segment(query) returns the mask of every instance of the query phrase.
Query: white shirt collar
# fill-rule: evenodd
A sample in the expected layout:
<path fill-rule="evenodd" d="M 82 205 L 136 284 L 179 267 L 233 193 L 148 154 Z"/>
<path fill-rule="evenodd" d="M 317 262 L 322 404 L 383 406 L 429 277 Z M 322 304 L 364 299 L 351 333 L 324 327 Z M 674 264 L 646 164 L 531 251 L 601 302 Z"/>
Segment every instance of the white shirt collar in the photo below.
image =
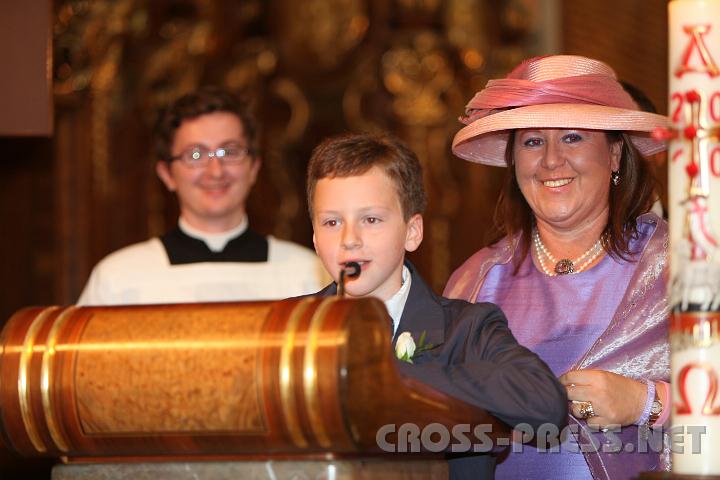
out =
<path fill-rule="evenodd" d="M 205 242 L 209 249 L 214 252 L 222 251 L 230 240 L 244 233 L 248 227 L 248 220 L 246 214 L 239 225 L 227 231 L 218 233 L 210 233 L 199 230 L 191 226 L 180 216 L 178 223 L 179 228 L 187 235 Z"/>
<path fill-rule="evenodd" d="M 404 308 L 406 302 L 409 294 L 411 282 L 411 276 L 408 267 L 403 264 L 402 277 L 403 284 L 398 292 L 385 302 L 386 307 L 393 321 L 393 333 L 397 331 Z"/>

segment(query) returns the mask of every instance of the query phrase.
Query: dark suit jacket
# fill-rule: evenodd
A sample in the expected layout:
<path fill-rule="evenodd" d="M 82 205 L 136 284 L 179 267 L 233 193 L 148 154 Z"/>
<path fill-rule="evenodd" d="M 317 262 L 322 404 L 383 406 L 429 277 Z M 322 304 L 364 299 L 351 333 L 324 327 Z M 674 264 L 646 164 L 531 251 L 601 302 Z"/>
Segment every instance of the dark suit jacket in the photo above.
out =
<path fill-rule="evenodd" d="M 409 331 L 416 340 L 426 331 L 426 342 L 436 347 L 415 357 L 414 364 L 398 361 L 398 368 L 402 374 L 427 384 L 447 394 L 483 408 L 512 427 L 526 422 L 536 430 L 542 424 L 550 423 L 562 428 L 566 422 L 567 410 L 567 399 L 565 391 L 547 365 L 536 355 L 518 344 L 508 327 L 506 318 L 498 306 L 490 303 L 472 304 L 462 300 L 449 299 L 436 295 L 428 286 L 410 263 L 406 262 L 412 276 L 410 290 L 393 343 L 401 332 Z M 494 477 L 495 458 L 488 454 L 473 454 L 449 458 L 450 475 L 451 479 L 480 479 Z M 315 295 L 328 296 L 336 294 L 336 285 L 332 284 Z"/>

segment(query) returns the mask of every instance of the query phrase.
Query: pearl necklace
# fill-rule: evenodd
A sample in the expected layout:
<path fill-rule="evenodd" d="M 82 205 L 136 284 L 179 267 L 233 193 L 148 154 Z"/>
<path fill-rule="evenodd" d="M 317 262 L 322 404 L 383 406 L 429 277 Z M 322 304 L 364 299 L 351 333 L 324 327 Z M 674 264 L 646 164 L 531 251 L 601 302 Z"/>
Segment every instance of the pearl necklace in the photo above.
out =
<path fill-rule="evenodd" d="M 566 258 L 558 260 L 551 254 L 540 239 L 539 233 L 536 228 L 533 233 L 533 239 L 539 263 L 544 273 L 549 276 L 563 275 L 581 272 L 597 258 L 603 250 L 602 245 L 602 235 L 588 250 L 575 260 L 571 260 Z M 546 267 L 545 262 L 546 257 L 550 262 L 555 264 L 553 273 Z M 586 260 L 578 267 L 574 266 L 583 261 Z"/>

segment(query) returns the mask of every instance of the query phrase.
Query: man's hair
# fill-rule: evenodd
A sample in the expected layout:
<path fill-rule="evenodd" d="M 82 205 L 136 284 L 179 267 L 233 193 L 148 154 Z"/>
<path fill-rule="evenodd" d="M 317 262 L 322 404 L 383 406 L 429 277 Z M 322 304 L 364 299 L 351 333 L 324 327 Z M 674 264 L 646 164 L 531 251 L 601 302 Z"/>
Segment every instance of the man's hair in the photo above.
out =
<path fill-rule="evenodd" d="M 631 251 L 630 241 L 638 236 L 637 219 L 640 215 L 649 211 L 653 202 L 653 194 L 656 183 L 650 164 L 637 150 L 626 133 L 614 131 L 605 131 L 608 143 L 622 142 L 622 149 L 619 172 L 621 180 L 617 186 L 611 186 L 609 190 L 609 214 L 607 223 L 603 232 L 602 243 L 605 250 L 613 257 L 628 260 L 635 252 Z M 513 147 L 516 131 L 511 131 L 506 150 L 507 173 L 504 188 L 501 192 L 495 212 L 495 226 L 505 236 L 512 239 L 520 233 L 519 245 L 520 255 L 516 256 L 515 271 L 516 273 L 530 250 L 534 218 L 533 212 L 521 191 L 515 172 L 513 153 Z"/>
<path fill-rule="evenodd" d="M 321 179 L 362 175 L 375 166 L 381 168 L 389 177 L 395 185 L 406 223 L 413 215 L 424 212 L 427 202 L 423 179 L 421 165 L 415 153 L 399 139 L 389 135 L 359 134 L 344 134 L 325 139 L 314 149 L 309 162 L 307 174 L 307 195 L 309 210 L 312 218 L 312 203 L 317 182 Z"/>
<path fill-rule="evenodd" d="M 249 109 L 248 105 L 229 92 L 217 87 L 204 87 L 179 98 L 165 108 L 159 113 L 155 128 L 155 147 L 157 156 L 160 160 L 168 162 L 172 160 L 172 146 L 176 131 L 185 120 L 197 118 L 203 115 L 218 112 L 225 112 L 237 115 L 242 125 L 245 138 L 250 155 L 255 159 L 257 152 L 257 129 L 256 122 Z"/>

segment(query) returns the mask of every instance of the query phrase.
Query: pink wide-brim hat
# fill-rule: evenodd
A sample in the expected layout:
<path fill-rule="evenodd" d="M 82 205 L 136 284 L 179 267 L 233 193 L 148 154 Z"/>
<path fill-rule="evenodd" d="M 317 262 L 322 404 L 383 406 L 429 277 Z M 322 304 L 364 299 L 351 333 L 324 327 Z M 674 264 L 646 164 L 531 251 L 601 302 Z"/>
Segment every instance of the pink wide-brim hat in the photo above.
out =
<path fill-rule="evenodd" d="M 518 66 L 505 79 L 491 80 L 466 106 L 466 117 L 460 120 L 467 124 L 454 137 L 452 148 L 454 154 L 466 160 L 493 166 L 506 166 L 505 154 L 510 131 L 517 129 L 537 128 L 583 129 L 626 132 L 634 145 L 643 156 L 651 155 L 667 149 L 664 141 L 653 138 L 652 131 L 670 126 L 667 116 L 641 111 L 619 82 L 613 70 L 602 62 L 581 56 L 557 55 L 529 59 Z"/>

